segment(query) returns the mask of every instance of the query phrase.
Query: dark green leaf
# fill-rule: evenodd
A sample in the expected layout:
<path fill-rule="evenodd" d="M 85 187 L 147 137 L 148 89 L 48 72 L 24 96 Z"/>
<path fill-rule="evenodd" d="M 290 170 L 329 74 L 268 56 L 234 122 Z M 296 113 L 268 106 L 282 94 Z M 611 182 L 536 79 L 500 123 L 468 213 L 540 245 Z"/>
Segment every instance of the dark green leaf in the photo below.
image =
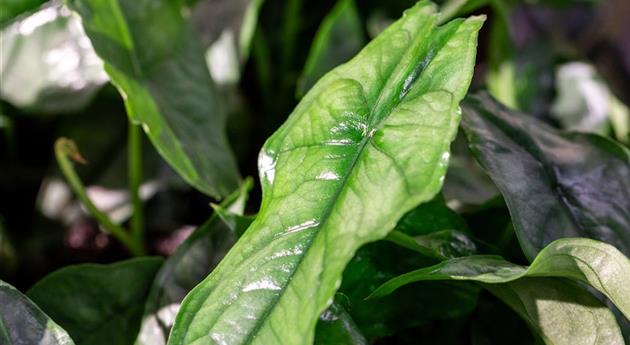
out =
<path fill-rule="evenodd" d="M 4 345 L 26 345 L 30 344 L 47 345 L 74 345 L 74 343 L 67 333 L 43 312 L 29 299 L 12 286 L 0 280 L 0 343 Z"/>
<path fill-rule="evenodd" d="M 609 243 L 617 247 L 626 255 L 630 255 L 630 197 L 630 155 L 627 149 L 605 138 L 589 134 L 560 132 L 524 114 L 515 113 L 503 107 L 486 94 L 480 94 L 467 99 L 464 108 L 465 115 L 462 122 L 471 149 L 480 163 L 501 191 L 510 210 L 516 233 L 524 253 L 530 260 L 546 245 L 556 239 L 566 237 L 588 237 Z"/>
<path fill-rule="evenodd" d="M 146 302 L 141 328 L 136 341 L 137 345 L 153 345 L 166 344 L 168 336 L 180 304 L 184 297 L 189 292 L 212 271 L 233 245 L 238 237 L 238 231 L 244 231 L 246 227 L 241 229 L 238 223 L 228 224 L 227 219 L 232 220 L 243 213 L 249 192 L 252 186 L 252 179 L 247 178 L 240 189 L 224 200 L 221 205 L 215 208 L 215 213 L 202 225 L 197 228 L 177 249 L 164 263 L 156 275 Z"/>
<path fill-rule="evenodd" d="M 335 301 L 328 309 L 321 314 L 316 327 L 314 345 L 368 345 L 367 341 L 340 302 Z"/>
<path fill-rule="evenodd" d="M 559 277 L 568 278 L 589 284 L 607 297 L 630 319 L 630 260 L 614 247 L 605 243 L 585 238 L 565 238 L 553 242 L 543 249 L 529 267 L 522 266 L 511 263 L 498 256 L 480 255 L 457 258 L 442 262 L 436 265 L 410 272 L 391 280 L 374 291 L 373 296 L 377 297 L 386 295 L 403 285 L 422 280 L 471 280 L 491 284 L 511 282 L 526 277 Z"/>
<path fill-rule="evenodd" d="M 366 40 L 354 0 L 339 0 L 330 13 L 325 17 L 316 34 L 297 88 L 296 92 L 299 97 L 303 96 L 324 74 L 340 64 L 347 61 L 355 55 L 364 45 Z"/>
<path fill-rule="evenodd" d="M 154 0 L 122 1 L 102 1 L 68 0 L 70 7 L 81 15 L 85 30 L 97 53 L 105 62 L 105 69 L 125 100 L 127 111 L 131 120 L 142 124 L 145 131 L 161 155 L 186 181 L 201 191 L 215 197 L 221 197 L 236 189 L 240 179 L 235 162 L 228 145 L 225 130 L 225 113 L 205 63 L 201 47 L 193 31 L 182 17 L 180 1 Z"/>
<path fill-rule="evenodd" d="M 0 4 L 0 27 L 2 27 L 14 19 L 14 18 L 27 12 L 35 10 L 36 8 L 46 2 L 46 0 L 3 0 Z"/>
<path fill-rule="evenodd" d="M 215 270 L 185 298 L 168 341 L 172 345 L 214 341 L 229 344 L 302 344 L 313 342 L 317 318 L 331 304 L 344 268 L 362 244 L 384 237 L 404 213 L 424 201 L 430 200 L 439 190 L 448 161 L 448 148 L 457 128 L 459 102 L 468 88 L 475 58 L 477 32 L 484 21 L 479 17 L 453 21 L 441 27 L 435 25 L 439 15 L 432 4 L 424 1 L 407 11 L 403 18 L 387 29 L 352 60 L 325 75 L 302 100 L 288 120 L 266 143 L 260 155 L 259 166 L 263 190 L 261 211 L 254 222 Z"/>
<path fill-rule="evenodd" d="M 144 303 L 153 279 L 163 260 L 159 258 L 144 257 L 107 265 L 87 264 L 66 267 L 52 273 L 38 282 L 26 294 L 71 335 L 78 345 L 128 345 L 133 344 L 140 325 Z"/>
<path fill-rule="evenodd" d="M 344 272 L 340 291 L 350 299 L 348 311 L 367 339 L 373 339 L 391 335 L 408 328 L 425 324 L 431 320 L 452 318 L 467 315 L 475 308 L 479 288 L 473 284 L 458 284 L 446 282 L 431 282 L 406 286 L 383 298 L 365 300 L 378 286 L 395 277 L 414 268 L 430 265 L 437 261 L 390 243 L 381 241 L 368 244 L 359 250 Z"/>

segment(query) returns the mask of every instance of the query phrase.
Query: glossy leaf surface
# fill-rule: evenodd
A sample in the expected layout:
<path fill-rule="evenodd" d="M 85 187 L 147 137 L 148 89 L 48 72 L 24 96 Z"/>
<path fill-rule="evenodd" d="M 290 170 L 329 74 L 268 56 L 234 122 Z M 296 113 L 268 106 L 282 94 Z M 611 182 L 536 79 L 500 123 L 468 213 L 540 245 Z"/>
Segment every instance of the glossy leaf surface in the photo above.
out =
<path fill-rule="evenodd" d="M 435 25 L 438 16 L 432 3 L 422 2 L 406 12 L 404 16 L 380 35 L 352 60 L 325 75 L 302 100 L 286 122 L 265 144 L 259 158 L 263 195 L 261 210 L 255 221 L 210 276 L 194 289 L 183 302 L 168 343 L 173 345 L 213 342 L 229 344 L 301 344 L 313 342 L 317 318 L 331 304 L 345 266 L 362 244 L 384 237 L 404 213 L 423 201 L 429 200 L 438 192 L 448 162 L 448 149 L 458 124 L 458 105 L 470 82 L 475 55 L 477 33 L 484 20 L 478 17 L 450 22 L 440 28 Z"/>
<path fill-rule="evenodd" d="M 66 330 L 78 345 L 128 345 L 133 344 L 141 322 L 143 307 L 153 279 L 163 260 L 159 258 L 144 257 L 107 265 L 91 264 L 83 264 L 64 268 L 50 274 L 34 285 L 27 293 L 32 300 Z"/>
<path fill-rule="evenodd" d="M 479 162 L 493 180 L 503 195 L 510 210 L 517 236 L 524 252 L 530 260 L 546 245 L 558 238 L 573 237 L 586 237 L 609 243 L 620 249 L 626 255 L 630 255 L 630 167 L 630 155 L 627 149 L 605 138 L 589 134 L 560 132 L 524 114 L 516 113 L 506 109 L 485 93 L 467 99 L 464 105 L 464 116 L 462 122 L 471 149 Z"/>
<path fill-rule="evenodd" d="M 18 345 L 27 344 L 50 345 L 74 345 L 74 343 L 68 334 L 28 298 L 12 286 L 0 280 L 0 343 L 4 345 Z"/>
<path fill-rule="evenodd" d="M 364 46 L 366 40 L 356 6 L 353 0 L 339 0 L 335 6 L 322 22 L 315 37 L 297 87 L 297 92 L 298 96 L 302 96 L 326 73 L 338 65 L 349 60 Z"/>
<path fill-rule="evenodd" d="M 236 222 L 228 224 L 228 218 L 233 219 L 238 215 L 242 215 L 252 183 L 251 179 L 246 179 L 242 187 L 226 199 L 215 209 L 215 213 L 192 233 L 163 264 L 157 273 L 146 301 L 143 320 L 136 344 L 156 345 L 166 344 L 169 333 L 181 302 L 188 293 L 212 271 L 236 241 L 240 227 Z"/>
<path fill-rule="evenodd" d="M 97 53 L 105 61 L 105 69 L 125 100 L 127 111 L 130 119 L 141 124 L 154 145 L 167 162 L 189 183 L 202 192 L 215 197 L 223 197 L 237 188 L 240 179 L 235 162 L 230 151 L 225 132 L 225 113 L 203 57 L 203 52 L 195 34 L 181 15 L 181 5 L 179 1 L 153 0 L 127 1 L 101 1 L 70 0 L 67 4 L 81 15 L 84 28 Z"/>
<path fill-rule="evenodd" d="M 436 265 L 411 272 L 391 280 L 377 289 L 374 293 L 374 297 L 386 295 L 397 288 L 411 282 L 426 280 L 471 280 L 491 284 L 512 282 L 524 277 L 562 277 L 581 281 L 590 285 L 608 297 L 629 319 L 630 317 L 630 260 L 613 246 L 594 240 L 582 238 L 568 238 L 554 241 L 542 250 L 529 267 L 514 264 L 507 261 L 498 256 L 480 255 L 457 258 L 442 262 Z"/>

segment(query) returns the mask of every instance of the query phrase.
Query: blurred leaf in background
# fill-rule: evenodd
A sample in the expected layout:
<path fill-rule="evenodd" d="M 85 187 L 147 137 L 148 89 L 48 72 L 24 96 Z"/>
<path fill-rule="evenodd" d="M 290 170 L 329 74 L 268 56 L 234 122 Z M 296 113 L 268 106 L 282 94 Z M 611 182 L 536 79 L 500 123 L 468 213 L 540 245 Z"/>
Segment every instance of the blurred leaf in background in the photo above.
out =
<path fill-rule="evenodd" d="M 78 17 L 62 6 L 53 2 L 43 7 L 31 15 L 18 19 L 0 31 L 0 79 L 0 96 L 15 106 L 34 112 L 54 113 L 67 112 L 74 112 L 83 108 L 91 101 L 96 92 L 108 79 L 103 70 L 103 63 L 95 54 L 89 39 L 85 36 Z"/>

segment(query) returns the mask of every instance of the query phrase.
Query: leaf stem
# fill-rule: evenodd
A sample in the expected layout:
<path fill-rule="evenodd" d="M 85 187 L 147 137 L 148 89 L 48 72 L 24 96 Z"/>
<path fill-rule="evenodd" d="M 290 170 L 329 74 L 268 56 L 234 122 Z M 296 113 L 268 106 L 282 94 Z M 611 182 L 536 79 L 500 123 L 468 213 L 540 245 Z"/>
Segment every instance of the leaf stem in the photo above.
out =
<path fill-rule="evenodd" d="M 128 128 L 128 179 L 132 205 L 133 205 L 133 211 L 130 222 L 131 234 L 135 241 L 139 243 L 144 243 L 144 223 L 143 206 L 140 194 L 140 189 L 142 181 L 142 134 L 140 126 L 129 121 Z"/>
<path fill-rule="evenodd" d="M 55 154 L 57 161 L 64 176 L 79 199 L 88 211 L 99 223 L 103 228 L 109 232 L 129 249 L 132 254 L 136 256 L 140 256 L 144 254 L 144 249 L 142 243 L 136 242 L 124 228 L 114 223 L 92 203 L 87 194 L 83 185 L 74 169 L 71 159 L 84 164 L 86 163 L 85 159 L 80 155 L 76 145 L 72 140 L 61 137 L 55 143 Z"/>

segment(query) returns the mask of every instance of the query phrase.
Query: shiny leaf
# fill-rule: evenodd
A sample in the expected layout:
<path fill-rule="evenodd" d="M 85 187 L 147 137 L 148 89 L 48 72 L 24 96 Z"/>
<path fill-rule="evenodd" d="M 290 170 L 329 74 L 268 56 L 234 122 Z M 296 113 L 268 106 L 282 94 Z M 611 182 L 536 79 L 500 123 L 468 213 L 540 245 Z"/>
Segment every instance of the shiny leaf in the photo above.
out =
<path fill-rule="evenodd" d="M 158 0 L 122 1 L 106 1 L 68 0 L 70 7 L 81 15 L 84 28 L 97 53 L 105 61 L 105 69 L 125 100 L 127 111 L 130 119 L 141 124 L 154 145 L 167 162 L 189 183 L 204 193 L 216 197 L 221 197 L 236 189 L 240 180 L 235 162 L 229 148 L 225 132 L 225 112 L 204 61 L 201 47 L 193 31 L 181 16 L 181 4 L 177 1 Z"/>
<path fill-rule="evenodd" d="M 107 265 L 91 264 L 84 264 L 66 267 L 50 274 L 35 284 L 26 294 L 65 329 L 79 345 L 132 345 L 141 323 L 143 306 L 153 279 L 163 260 L 159 258 L 144 257 Z"/>
<path fill-rule="evenodd" d="M 479 17 L 453 21 L 441 27 L 435 25 L 438 16 L 433 5 L 427 2 L 420 2 L 367 46 L 352 60 L 325 75 L 302 100 L 286 122 L 264 145 L 258 162 L 264 192 L 261 210 L 254 222 L 215 270 L 186 297 L 177 316 L 169 341 L 173 345 L 215 341 L 227 344 L 303 344 L 312 342 L 317 318 L 331 304 L 345 266 L 362 244 L 384 237 L 404 213 L 423 201 L 429 200 L 439 191 L 448 161 L 448 148 L 457 128 L 459 103 L 468 88 L 475 58 L 477 33 L 484 19 Z"/>
<path fill-rule="evenodd" d="M 364 45 L 366 40 L 356 6 L 353 0 L 339 0 L 335 6 L 331 11 L 324 19 L 317 32 L 312 45 L 303 71 L 297 87 L 297 95 L 301 97 L 326 73 L 338 65 L 347 61 L 355 55 Z"/>
<path fill-rule="evenodd" d="M 164 263 L 156 275 L 146 302 L 141 328 L 136 341 L 137 345 L 153 345 L 166 344 L 168 336 L 180 304 L 187 293 L 206 277 L 225 255 L 237 240 L 239 230 L 244 232 L 236 222 L 227 224 L 238 215 L 243 213 L 249 192 L 252 186 L 252 179 L 246 179 L 242 187 L 223 201 L 221 205 L 215 208 L 215 213 L 192 233 Z"/>
<path fill-rule="evenodd" d="M 524 253 L 531 260 L 546 245 L 558 238 L 571 237 L 587 237 L 612 244 L 626 255 L 630 255 L 630 153 L 623 147 L 605 138 L 589 134 L 560 132 L 524 114 L 515 113 L 505 108 L 484 93 L 470 98 L 465 102 L 462 126 L 468 138 L 469 146 L 479 162 L 493 180 L 503 195 L 510 210 L 516 233 Z"/>
<path fill-rule="evenodd" d="M 630 260 L 614 247 L 605 243 L 585 238 L 565 238 L 553 242 L 543 249 L 529 267 L 514 264 L 507 261 L 498 256 L 484 255 L 461 257 L 442 262 L 436 265 L 410 272 L 391 280 L 380 287 L 373 293 L 373 297 L 386 295 L 398 288 L 409 283 L 424 280 L 471 280 L 491 284 L 511 282 L 524 277 L 560 277 L 573 279 L 589 284 L 609 298 L 629 319 L 630 316 Z"/>
<path fill-rule="evenodd" d="M 40 345 L 74 345 L 74 343 L 68 334 L 29 299 L 12 286 L 0 280 L 0 344 L 7 345 L 37 344 Z"/>

